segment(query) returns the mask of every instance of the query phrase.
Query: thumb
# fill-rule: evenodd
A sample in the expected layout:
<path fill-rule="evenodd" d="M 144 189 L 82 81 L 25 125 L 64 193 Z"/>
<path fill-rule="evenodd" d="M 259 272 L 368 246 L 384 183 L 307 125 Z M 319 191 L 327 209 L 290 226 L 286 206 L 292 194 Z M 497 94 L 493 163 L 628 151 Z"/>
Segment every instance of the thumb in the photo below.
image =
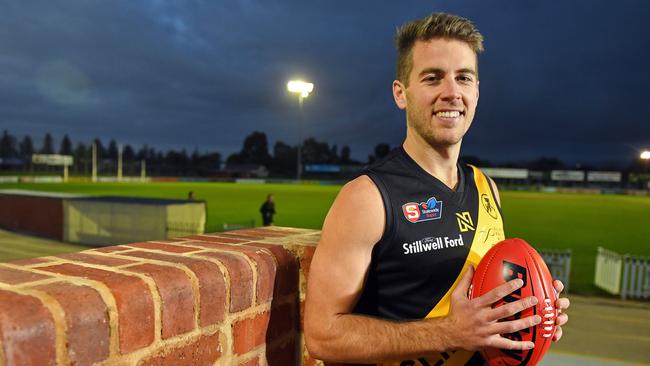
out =
<path fill-rule="evenodd" d="M 469 265 L 457 285 L 452 294 L 456 298 L 461 297 L 468 298 L 468 291 L 471 284 L 474 272 L 474 269 L 472 265 Z"/>

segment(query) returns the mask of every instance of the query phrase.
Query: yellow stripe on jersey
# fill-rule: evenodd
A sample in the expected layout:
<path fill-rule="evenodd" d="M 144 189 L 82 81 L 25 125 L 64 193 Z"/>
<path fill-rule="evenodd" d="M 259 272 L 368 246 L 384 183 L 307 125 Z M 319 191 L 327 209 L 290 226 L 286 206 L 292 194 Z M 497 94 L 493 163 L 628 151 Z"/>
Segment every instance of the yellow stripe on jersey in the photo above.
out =
<path fill-rule="evenodd" d="M 451 293 L 470 265 L 476 268 L 480 260 L 493 245 L 505 239 L 503 227 L 503 221 L 490 187 L 490 184 L 487 178 L 477 167 L 470 165 L 474 173 L 474 178 L 478 193 L 478 218 L 476 222 L 476 229 L 469 253 L 464 266 L 454 283 L 444 296 L 428 314 L 425 318 L 430 318 L 446 316 L 449 311 Z M 426 360 L 429 365 L 464 366 L 470 359 L 474 353 L 469 351 L 461 350 L 434 357 L 427 357 Z M 381 364 L 387 366 L 399 366 L 400 362 L 395 363 Z"/>

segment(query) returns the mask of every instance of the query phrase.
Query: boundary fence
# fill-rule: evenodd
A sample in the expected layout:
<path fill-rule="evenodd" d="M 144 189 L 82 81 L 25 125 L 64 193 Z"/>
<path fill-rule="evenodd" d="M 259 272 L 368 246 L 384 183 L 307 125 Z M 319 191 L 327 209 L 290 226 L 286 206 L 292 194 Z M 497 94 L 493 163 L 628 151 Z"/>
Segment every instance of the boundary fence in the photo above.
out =
<path fill-rule="evenodd" d="M 596 286 L 612 294 L 619 295 L 623 299 L 633 298 L 634 299 L 650 299 L 650 257 L 623 255 L 598 246 L 598 252 L 596 260 L 595 281 Z"/>

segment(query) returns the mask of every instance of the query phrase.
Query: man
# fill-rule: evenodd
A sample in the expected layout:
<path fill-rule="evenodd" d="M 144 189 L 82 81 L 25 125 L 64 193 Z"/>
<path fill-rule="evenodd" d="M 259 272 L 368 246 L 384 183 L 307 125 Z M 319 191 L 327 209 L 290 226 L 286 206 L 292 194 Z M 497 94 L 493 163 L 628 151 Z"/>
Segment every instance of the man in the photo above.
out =
<path fill-rule="evenodd" d="M 266 199 L 263 203 L 260 208 L 260 212 L 262 216 L 263 224 L 265 226 L 269 226 L 273 224 L 273 216 L 275 213 L 275 207 L 272 194 L 268 194 Z"/>
<path fill-rule="evenodd" d="M 397 107 L 406 111 L 407 132 L 403 145 L 342 188 L 325 220 L 320 242 L 311 263 L 305 314 L 305 343 L 313 357 L 332 362 L 397 365 L 481 365 L 485 363 L 477 351 L 486 346 L 525 351 L 535 345 L 531 342 L 515 341 L 502 336 L 537 324 L 542 320 L 537 315 L 515 320 L 504 319 L 536 304 L 537 298 L 529 297 L 492 310 L 491 304 L 522 286 L 522 280 L 513 280 L 478 298 L 470 300 L 467 294 L 473 270 L 487 250 L 504 237 L 498 192 L 495 184 L 476 168 L 458 163 L 462 138 L 471 125 L 479 98 L 478 55 L 483 49 L 481 35 L 468 20 L 454 15 L 438 13 L 403 26 L 396 36 L 398 53 L 397 77 L 392 86 Z M 559 340 L 568 317 L 564 313 L 558 317 L 554 340 Z M 555 305 L 559 310 L 569 307 L 568 299 L 562 298 Z M 558 280 L 553 283 L 559 292 L 564 287 Z"/>

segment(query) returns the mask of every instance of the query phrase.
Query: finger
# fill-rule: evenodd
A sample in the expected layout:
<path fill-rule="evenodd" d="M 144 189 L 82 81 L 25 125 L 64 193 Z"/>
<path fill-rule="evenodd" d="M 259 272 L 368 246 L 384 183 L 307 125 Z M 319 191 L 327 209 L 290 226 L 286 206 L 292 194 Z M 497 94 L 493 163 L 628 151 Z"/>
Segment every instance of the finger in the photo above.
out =
<path fill-rule="evenodd" d="M 518 300 L 514 302 L 501 306 L 492 309 L 488 315 L 488 320 L 493 321 L 509 317 L 535 305 L 538 303 L 538 299 L 534 296 L 533 296 Z"/>
<path fill-rule="evenodd" d="M 519 279 L 514 279 L 503 284 L 495 288 L 481 296 L 477 299 L 479 306 L 487 306 L 493 304 L 507 295 L 520 288 L 523 286 L 523 280 Z"/>
<path fill-rule="evenodd" d="M 560 314 L 556 319 L 556 324 L 560 326 L 561 326 L 567 323 L 568 321 L 568 315 L 566 314 Z"/>
<path fill-rule="evenodd" d="M 459 297 L 467 298 L 469 287 L 470 287 L 474 272 L 474 268 L 470 265 L 468 266 L 466 271 L 461 278 L 461 279 L 452 294 L 452 297 L 458 298 Z"/>
<path fill-rule="evenodd" d="M 570 302 L 568 298 L 558 298 L 555 303 L 555 307 L 558 309 L 568 309 L 570 305 Z"/>
<path fill-rule="evenodd" d="M 490 331 L 494 334 L 503 334 L 514 333 L 524 329 L 530 328 L 540 323 L 542 319 L 539 315 L 535 315 L 524 318 L 510 321 L 506 321 L 495 323 L 490 327 Z"/>
<path fill-rule="evenodd" d="M 554 342 L 555 342 L 559 341 L 562 336 L 563 332 L 561 326 L 556 326 L 556 329 L 553 338 L 552 338 Z"/>
<path fill-rule="evenodd" d="M 534 343 L 529 341 L 515 341 L 505 338 L 501 336 L 496 336 L 488 345 L 489 347 L 493 347 L 501 349 L 518 350 L 528 350 L 534 348 Z"/>
<path fill-rule="evenodd" d="M 559 280 L 554 280 L 553 283 L 553 285 L 558 294 L 562 292 L 564 288 L 564 287 L 563 283 Z"/>

